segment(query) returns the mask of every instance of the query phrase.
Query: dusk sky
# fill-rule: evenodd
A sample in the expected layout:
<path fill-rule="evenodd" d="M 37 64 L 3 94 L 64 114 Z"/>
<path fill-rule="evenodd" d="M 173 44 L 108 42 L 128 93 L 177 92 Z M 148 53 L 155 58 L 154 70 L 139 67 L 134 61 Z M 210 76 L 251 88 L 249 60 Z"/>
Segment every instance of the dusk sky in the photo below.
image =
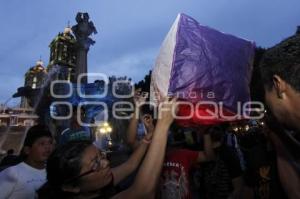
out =
<path fill-rule="evenodd" d="M 75 17 L 77 12 L 88 12 L 99 33 L 91 37 L 97 42 L 90 48 L 88 59 L 88 72 L 100 72 L 108 75 L 125 76 L 131 77 L 135 82 L 142 80 L 145 75 L 152 68 L 162 42 L 178 13 L 184 13 L 194 18 L 200 23 L 224 32 L 256 42 L 257 46 L 270 47 L 296 32 L 296 28 L 300 23 L 300 0 L 147 0 L 36 0 L 0 0 L 0 16 L 1 20 L 0 39 L 0 103 L 3 103 L 16 92 L 17 88 L 24 85 L 24 74 L 41 56 L 46 66 L 49 60 L 49 44 L 54 37 L 66 27 L 69 20 L 71 25 L 75 25 Z M 8 105 L 15 105 L 18 100 L 12 100 Z"/>

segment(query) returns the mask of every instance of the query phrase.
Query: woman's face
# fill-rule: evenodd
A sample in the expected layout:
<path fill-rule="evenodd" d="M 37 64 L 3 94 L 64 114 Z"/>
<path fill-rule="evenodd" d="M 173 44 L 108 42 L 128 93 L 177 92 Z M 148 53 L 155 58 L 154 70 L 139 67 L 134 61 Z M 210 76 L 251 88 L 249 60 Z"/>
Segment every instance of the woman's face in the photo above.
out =
<path fill-rule="evenodd" d="M 83 154 L 82 163 L 82 168 L 80 174 L 84 174 L 80 179 L 80 190 L 83 192 L 95 191 L 98 190 L 107 185 L 112 181 L 112 173 L 109 164 L 109 162 L 94 145 L 92 145 L 85 149 L 85 150 Z"/>

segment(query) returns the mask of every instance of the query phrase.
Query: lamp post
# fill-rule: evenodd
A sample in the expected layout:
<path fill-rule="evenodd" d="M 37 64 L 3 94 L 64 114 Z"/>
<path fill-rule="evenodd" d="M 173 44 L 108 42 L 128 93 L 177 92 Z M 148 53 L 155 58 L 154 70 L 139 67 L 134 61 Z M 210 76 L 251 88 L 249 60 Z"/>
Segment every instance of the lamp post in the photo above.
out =
<path fill-rule="evenodd" d="M 108 142 L 108 148 L 111 149 L 113 144 L 112 141 L 111 137 L 110 135 L 113 129 L 112 128 L 108 122 L 105 122 L 101 124 L 98 127 L 96 132 L 99 133 L 100 133 L 101 138 L 103 136 L 105 136 L 107 138 Z"/>

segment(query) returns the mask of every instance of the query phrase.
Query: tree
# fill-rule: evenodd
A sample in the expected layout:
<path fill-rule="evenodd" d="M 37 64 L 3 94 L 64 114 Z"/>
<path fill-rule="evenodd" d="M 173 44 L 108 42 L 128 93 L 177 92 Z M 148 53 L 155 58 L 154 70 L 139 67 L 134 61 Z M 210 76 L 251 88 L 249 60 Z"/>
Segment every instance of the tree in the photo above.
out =
<path fill-rule="evenodd" d="M 255 50 L 255 54 L 253 67 L 252 78 L 250 84 L 250 89 L 251 97 L 252 101 L 257 101 L 264 102 L 264 90 L 260 72 L 259 67 L 260 62 L 266 50 L 266 49 L 261 47 L 257 47 Z"/>
<path fill-rule="evenodd" d="M 135 88 L 141 88 L 143 92 L 150 92 L 150 88 L 151 78 L 152 70 L 150 70 L 148 74 L 144 77 L 144 79 L 140 81 L 136 84 L 135 83 Z"/>

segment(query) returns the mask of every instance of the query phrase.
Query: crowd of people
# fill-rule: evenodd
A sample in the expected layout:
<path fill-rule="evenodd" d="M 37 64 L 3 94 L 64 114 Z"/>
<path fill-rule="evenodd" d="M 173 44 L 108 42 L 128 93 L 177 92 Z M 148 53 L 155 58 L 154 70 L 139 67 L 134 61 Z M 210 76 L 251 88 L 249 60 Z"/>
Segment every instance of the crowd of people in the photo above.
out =
<path fill-rule="evenodd" d="M 174 133 L 174 112 L 176 113 L 176 98 L 166 98 L 158 109 L 158 117 L 154 117 L 153 112 L 155 108 L 144 104 L 146 97 L 137 93 L 134 98 L 136 111 L 132 114 L 126 133 L 126 144 L 131 148 L 131 153 L 127 160 L 117 166 L 111 167 L 106 153 L 95 146 L 91 137 L 83 137 L 85 129 L 75 122 L 70 128 L 63 131 L 59 140 L 55 140 L 46 126 L 38 125 L 31 127 L 26 134 L 21 155 L 14 163 L 2 163 L 1 166 L 10 165 L 0 172 L 0 198 L 22 199 L 39 198 L 43 199 L 54 198 L 127 198 L 131 199 L 136 198 L 188 199 L 192 198 L 215 199 L 247 199 L 288 198 L 295 199 L 300 198 L 300 166 L 299 162 L 300 136 L 300 33 L 267 50 L 260 65 L 266 103 L 270 112 L 265 118 L 267 125 L 256 132 L 255 136 L 247 141 L 237 139 L 226 124 L 210 126 L 200 125 L 193 129 L 194 146 L 187 145 L 185 133 Z M 139 122 L 144 126 L 144 136 L 139 138 L 137 134 Z M 125 181 L 126 186 L 118 186 Z"/>

